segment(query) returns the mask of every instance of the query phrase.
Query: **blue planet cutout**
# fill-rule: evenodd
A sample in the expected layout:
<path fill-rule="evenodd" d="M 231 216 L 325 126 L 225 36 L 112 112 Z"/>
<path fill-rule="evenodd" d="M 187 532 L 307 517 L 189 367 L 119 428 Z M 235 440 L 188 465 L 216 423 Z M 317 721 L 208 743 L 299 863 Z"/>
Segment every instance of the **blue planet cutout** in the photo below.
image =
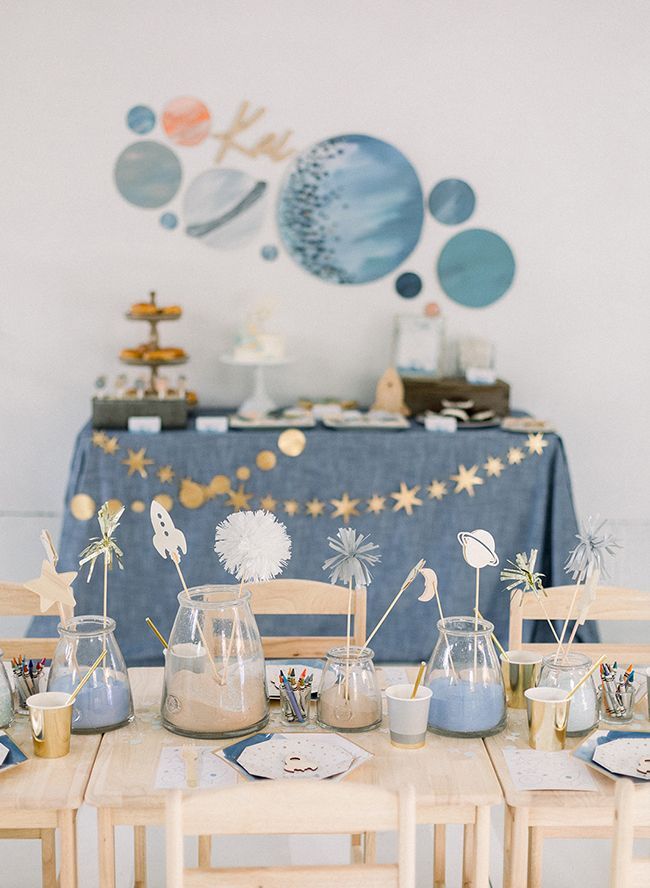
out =
<path fill-rule="evenodd" d="M 291 256 L 307 271 L 325 281 L 341 284 L 360 284 L 376 280 L 390 273 L 408 257 L 418 243 L 423 223 L 423 194 L 416 171 L 403 154 L 390 144 L 370 136 L 353 134 L 335 137 L 316 144 L 294 159 L 282 186 L 277 211 L 277 218 L 280 234 Z"/>
<path fill-rule="evenodd" d="M 130 129 L 137 134 L 141 135 L 149 133 L 154 128 L 156 120 L 155 114 L 151 108 L 143 105 L 138 105 L 131 108 L 127 114 L 127 124 Z"/>
<path fill-rule="evenodd" d="M 167 212 L 161 215 L 160 219 L 160 223 L 165 229 L 172 230 L 176 228 L 178 224 L 178 218 L 175 213 Z"/>
<path fill-rule="evenodd" d="M 441 286 L 447 295 L 456 302 L 467 307 L 478 308 L 490 305 L 504 295 L 513 281 L 515 270 L 515 262 L 513 254 L 509 246 L 499 235 L 485 229 L 469 229 L 454 236 L 445 244 L 438 259 L 437 270 Z"/>
<path fill-rule="evenodd" d="M 261 257 L 267 261 L 271 261 L 275 260 L 278 256 L 278 248 L 274 245 L 264 245 L 261 249 Z"/>
<path fill-rule="evenodd" d="M 398 294 L 404 298 L 413 298 L 419 294 L 422 288 L 422 281 L 419 275 L 409 272 L 405 272 L 398 277 L 395 283 L 395 287 Z"/>
<path fill-rule="evenodd" d="M 210 169 L 200 174 L 193 180 L 184 196 L 184 214 L 186 221 L 186 234 L 198 239 L 210 247 L 228 249 L 246 245 L 256 236 L 263 223 L 267 186 L 266 182 L 256 180 L 242 171 L 230 169 Z"/>
<path fill-rule="evenodd" d="M 446 179 L 439 182 L 432 190 L 429 196 L 428 203 L 430 212 L 439 222 L 449 225 L 458 224 L 467 220 L 474 211 L 476 200 L 474 191 L 465 181 L 458 179 Z"/>
<path fill-rule="evenodd" d="M 180 163 L 173 151 L 158 142 L 146 140 L 134 143 L 126 148 L 119 156 L 114 169 L 115 182 L 119 191 L 128 202 L 143 208 L 154 208 L 162 206 L 170 201 L 178 191 L 181 182 L 182 172 Z"/>

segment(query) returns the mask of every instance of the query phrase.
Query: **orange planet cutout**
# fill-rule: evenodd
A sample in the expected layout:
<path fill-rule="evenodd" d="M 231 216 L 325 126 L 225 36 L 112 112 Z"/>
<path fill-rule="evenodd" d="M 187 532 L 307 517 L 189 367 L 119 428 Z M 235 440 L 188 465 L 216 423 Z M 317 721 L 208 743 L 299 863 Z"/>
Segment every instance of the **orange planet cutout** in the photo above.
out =
<path fill-rule="evenodd" d="M 193 97 L 179 97 L 171 100 L 164 107 L 162 118 L 163 129 L 167 135 L 175 144 L 183 146 L 194 146 L 199 144 L 207 138 L 210 129 L 211 119 L 209 110 L 201 101 Z"/>

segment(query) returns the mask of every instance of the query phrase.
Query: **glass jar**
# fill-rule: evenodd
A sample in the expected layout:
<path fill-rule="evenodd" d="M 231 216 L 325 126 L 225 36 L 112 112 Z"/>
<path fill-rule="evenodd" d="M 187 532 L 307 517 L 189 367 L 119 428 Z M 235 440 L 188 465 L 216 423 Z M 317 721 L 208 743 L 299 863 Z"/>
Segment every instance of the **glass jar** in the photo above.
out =
<path fill-rule="evenodd" d="M 325 666 L 322 673 L 317 702 L 317 720 L 320 725 L 344 732 L 358 732 L 370 730 L 380 724 L 382 719 L 382 700 L 373 663 L 374 653 L 371 649 L 351 646 L 348 653 L 345 645 L 328 650 Z"/>
<path fill-rule="evenodd" d="M 428 721 L 429 729 L 443 735 L 465 737 L 485 737 L 499 732 L 504 728 L 506 720 L 506 702 L 502 671 L 492 640 L 493 624 L 487 621 L 468 616 L 441 618 L 437 624 L 439 637 L 428 664 L 425 676 L 425 684 L 432 692 Z"/>
<path fill-rule="evenodd" d="M 107 650 L 106 657 L 95 670 L 74 701 L 72 719 L 72 734 L 104 733 L 125 725 L 133 720 L 133 703 L 126 665 L 115 636 L 116 622 L 111 618 L 104 618 L 98 615 L 75 616 L 64 625 L 59 623 L 58 630 L 60 637 L 53 657 L 48 679 L 47 690 L 71 693 L 83 678 L 102 651 Z"/>
<path fill-rule="evenodd" d="M 572 652 L 561 656 L 555 664 L 555 654 L 547 656 L 543 659 L 538 687 L 546 687 L 559 688 L 567 692 L 571 691 L 584 676 L 592 664 L 592 660 L 584 654 Z M 599 718 L 599 704 L 597 687 L 593 674 L 571 699 L 567 730 L 567 737 L 579 737 L 588 734 L 597 725 Z"/>
<path fill-rule="evenodd" d="M 256 731 L 268 723 L 269 706 L 266 688 L 264 657 L 258 628 L 250 606 L 251 593 L 234 585 L 205 585 L 181 592 L 178 596 L 179 607 L 165 653 L 165 677 L 161 710 L 163 725 L 174 733 L 197 738 L 231 738 Z"/>
<path fill-rule="evenodd" d="M 3 660 L 3 651 L 0 649 L 0 728 L 4 729 L 8 727 L 13 723 L 14 717 L 14 695 L 9 678 Z"/>

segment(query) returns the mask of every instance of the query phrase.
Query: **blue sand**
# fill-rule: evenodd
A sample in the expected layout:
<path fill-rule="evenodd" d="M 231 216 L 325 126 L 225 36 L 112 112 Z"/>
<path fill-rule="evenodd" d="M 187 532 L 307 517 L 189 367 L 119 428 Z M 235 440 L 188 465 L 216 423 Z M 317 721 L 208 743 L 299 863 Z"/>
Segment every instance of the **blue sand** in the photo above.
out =
<path fill-rule="evenodd" d="M 128 681 L 123 674 L 98 668 L 80 693 L 73 704 L 72 730 L 83 731 L 115 726 L 127 721 L 131 713 L 131 696 Z M 48 690 L 71 693 L 81 678 L 68 672 L 60 674 L 53 682 L 48 683 Z"/>
<path fill-rule="evenodd" d="M 505 699 L 503 687 L 499 684 L 476 684 L 465 681 L 450 682 L 448 678 L 436 678 L 427 685 L 432 690 L 428 720 L 429 727 L 447 732 L 462 734 L 474 734 L 491 730 L 498 726 L 505 714 Z"/>

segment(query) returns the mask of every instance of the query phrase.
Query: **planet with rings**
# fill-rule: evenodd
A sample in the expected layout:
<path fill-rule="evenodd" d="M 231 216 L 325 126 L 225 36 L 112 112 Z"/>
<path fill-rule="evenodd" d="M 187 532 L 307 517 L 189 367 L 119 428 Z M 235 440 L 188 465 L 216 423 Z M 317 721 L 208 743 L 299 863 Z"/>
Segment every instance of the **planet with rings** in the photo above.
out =
<path fill-rule="evenodd" d="M 463 548 L 463 556 L 466 562 L 473 568 L 480 569 L 489 566 L 495 566 L 499 564 L 499 559 L 495 549 L 495 541 L 492 535 L 487 531 L 482 529 L 478 529 L 470 532 L 462 532 L 458 533 L 457 538 Z"/>

